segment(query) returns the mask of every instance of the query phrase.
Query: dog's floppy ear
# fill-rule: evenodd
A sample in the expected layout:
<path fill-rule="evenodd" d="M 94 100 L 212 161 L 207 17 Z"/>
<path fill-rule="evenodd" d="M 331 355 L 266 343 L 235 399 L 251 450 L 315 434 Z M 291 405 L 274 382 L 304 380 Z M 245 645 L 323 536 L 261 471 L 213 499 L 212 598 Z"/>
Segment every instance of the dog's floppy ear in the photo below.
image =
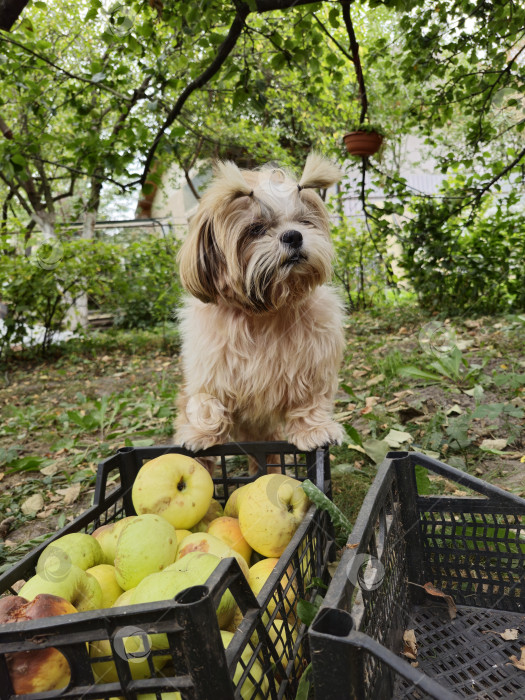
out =
<path fill-rule="evenodd" d="M 191 223 L 189 236 L 184 242 L 178 254 L 179 271 L 182 284 L 187 291 L 205 303 L 215 303 L 219 294 L 218 285 L 225 266 L 224 257 L 217 244 L 214 233 L 212 219 L 206 210 L 200 210 Z"/>
<path fill-rule="evenodd" d="M 305 188 L 326 188 L 334 184 L 340 180 L 343 174 L 339 167 L 326 158 L 315 152 L 313 152 L 308 155 L 302 175 L 299 184 L 300 189 Z"/>

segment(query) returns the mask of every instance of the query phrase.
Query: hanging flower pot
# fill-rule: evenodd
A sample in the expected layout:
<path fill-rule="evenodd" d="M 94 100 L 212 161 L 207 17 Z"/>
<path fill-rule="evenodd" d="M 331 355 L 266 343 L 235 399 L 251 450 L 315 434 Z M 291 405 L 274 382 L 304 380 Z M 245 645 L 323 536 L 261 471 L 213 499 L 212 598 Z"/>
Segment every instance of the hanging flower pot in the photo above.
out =
<path fill-rule="evenodd" d="M 362 130 L 360 129 L 346 134 L 343 138 L 344 143 L 347 150 L 351 155 L 358 156 L 370 156 L 379 151 L 383 141 L 383 135 L 376 131 Z"/>

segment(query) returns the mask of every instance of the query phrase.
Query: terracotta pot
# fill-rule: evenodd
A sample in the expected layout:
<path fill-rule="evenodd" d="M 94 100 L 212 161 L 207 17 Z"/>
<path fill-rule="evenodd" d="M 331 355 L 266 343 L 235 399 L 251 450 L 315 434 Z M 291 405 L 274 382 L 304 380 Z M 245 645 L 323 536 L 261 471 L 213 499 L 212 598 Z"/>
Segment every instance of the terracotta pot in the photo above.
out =
<path fill-rule="evenodd" d="M 377 132 L 355 131 L 345 135 L 343 138 L 344 143 L 347 150 L 350 154 L 358 156 L 369 156 L 375 154 L 380 148 L 383 141 L 383 136 Z"/>

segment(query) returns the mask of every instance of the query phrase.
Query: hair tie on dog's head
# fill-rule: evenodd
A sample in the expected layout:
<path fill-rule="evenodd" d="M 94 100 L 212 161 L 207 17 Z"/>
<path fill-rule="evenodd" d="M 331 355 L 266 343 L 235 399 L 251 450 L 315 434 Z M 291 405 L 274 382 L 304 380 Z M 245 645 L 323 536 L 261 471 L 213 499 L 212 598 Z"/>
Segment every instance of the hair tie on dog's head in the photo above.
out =
<path fill-rule="evenodd" d="M 252 190 L 248 195 L 249 197 L 253 197 L 254 195 L 254 190 Z"/>
<path fill-rule="evenodd" d="M 298 184 L 297 186 L 298 190 L 299 193 L 303 188 L 302 186 Z"/>

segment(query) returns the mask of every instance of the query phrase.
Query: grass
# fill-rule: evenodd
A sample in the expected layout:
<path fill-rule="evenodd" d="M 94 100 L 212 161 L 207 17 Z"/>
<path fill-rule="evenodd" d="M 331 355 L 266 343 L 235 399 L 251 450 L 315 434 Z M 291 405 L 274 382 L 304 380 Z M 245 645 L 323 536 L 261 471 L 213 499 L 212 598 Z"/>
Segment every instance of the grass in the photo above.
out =
<path fill-rule="evenodd" d="M 347 345 L 334 412 L 347 429 L 349 444 L 331 449 L 334 500 L 353 523 L 376 472 L 376 464 L 389 449 L 418 449 L 520 495 L 525 495 L 523 477 L 525 448 L 522 433 L 525 399 L 525 316 L 508 316 L 448 321 L 426 316 L 413 305 L 349 315 L 346 325 Z M 162 330 L 102 331 L 54 348 L 51 356 L 44 359 L 28 352 L 15 357 L 4 371 L 0 391 L 0 511 L 8 521 L 0 530 L 6 541 L 0 553 L 0 565 L 14 562 L 23 552 L 23 543 L 46 536 L 85 509 L 92 501 L 97 463 L 121 446 L 160 444 L 170 442 L 175 400 L 181 378 L 178 357 L 179 339 L 175 326 Z M 450 335 L 453 329 L 458 351 L 431 353 L 421 339 L 421 332 L 436 324 Z M 35 494 L 43 495 L 43 507 L 35 515 L 22 506 Z M 428 485 L 432 493 L 442 487 L 436 480 Z"/>

